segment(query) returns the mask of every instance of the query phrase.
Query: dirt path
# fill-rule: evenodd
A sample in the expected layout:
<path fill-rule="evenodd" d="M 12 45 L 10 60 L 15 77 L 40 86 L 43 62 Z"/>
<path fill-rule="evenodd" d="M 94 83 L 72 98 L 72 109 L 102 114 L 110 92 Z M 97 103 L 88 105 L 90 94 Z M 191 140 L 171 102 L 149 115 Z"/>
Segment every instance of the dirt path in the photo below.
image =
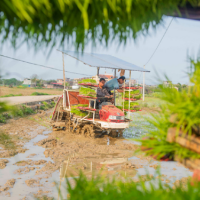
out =
<path fill-rule="evenodd" d="M 58 97 L 62 95 L 41 95 L 39 96 L 24 96 L 8 97 L 0 98 L 0 101 L 6 101 L 13 105 L 25 104 L 26 103 L 39 102 L 52 99 Z"/>
<path fill-rule="evenodd" d="M 161 171 L 163 178 L 163 182 L 172 183 L 192 174 L 190 171 L 175 162 L 159 162 L 155 161 L 150 158 L 145 158 L 142 156 L 132 156 L 137 146 L 130 141 L 123 138 L 119 139 L 110 138 L 106 135 L 102 138 L 90 139 L 92 138 L 86 138 L 81 135 L 76 135 L 62 131 L 53 131 L 49 125 L 50 110 L 37 115 L 33 115 L 27 118 L 23 118 L 16 120 L 12 120 L 7 124 L 1 126 L 1 132 L 7 133 L 14 139 L 15 148 L 10 149 L 8 145 L 6 150 L 4 145 L 0 145 L 0 199 L 11 199 L 15 200 L 22 199 L 34 199 L 34 197 L 48 196 L 57 198 L 57 190 L 55 182 L 59 183 L 61 180 L 61 190 L 63 194 L 66 194 L 65 182 L 62 177 L 78 176 L 80 169 L 89 177 L 94 173 L 100 173 L 108 177 L 134 177 L 134 181 L 138 181 L 136 174 L 143 175 L 145 179 L 146 169 L 153 176 L 158 165 L 161 164 Z"/>

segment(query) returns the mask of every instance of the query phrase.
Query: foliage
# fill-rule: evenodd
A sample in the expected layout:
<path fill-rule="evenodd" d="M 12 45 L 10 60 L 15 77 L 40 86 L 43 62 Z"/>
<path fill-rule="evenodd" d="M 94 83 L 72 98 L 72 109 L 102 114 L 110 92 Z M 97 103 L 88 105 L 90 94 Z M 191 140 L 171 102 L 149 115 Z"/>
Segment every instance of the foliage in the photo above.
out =
<path fill-rule="evenodd" d="M 10 78 L 12 79 L 0 79 L 0 84 L 9 85 L 13 85 L 17 86 L 22 84 L 22 81 L 20 81 L 15 78 Z"/>
<path fill-rule="evenodd" d="M 15 106 L 12 111 L 11 113 L 13 117 L 21 117 L 35 113 L 33 109 L 24 105 L 19 105 L 21 106 Z"/>
<path fill-rule="evenodd" d="M 22 94 L 14 94 L 16 95 L 12 94 L 10 94 L 8 95 L 0 96 L 0 98 L 5 97 L 9 97 L 18 96 L 22 96 Z"/>
<path fill-rule="evenodd" d="M 160 157 L 166 154 L 170 154 L 172 156 L 177 155 L 181 158 L 188 158 L 186 157 L 195 158 L 200 158 L 199 154 L 184 148 L 176 143 L 170 143 L 166 141 L 167 133 L 170 127 L 177 127 L 177 133 L 181 129 L 185 133 L 191 134 L 192 132 L 196 134 L 196 131 L 200 125 L 200 61 L 195 62 L 191 61 L 193 68 L 193 73 L 189 74 L 190 82 L 193 84 L 189 88 L 187 93 L 186 90 L 178 91 L 172 87 L 163 87 L 161 84 L 160 86 L 163 96 L 160 98 L 166 102 L 166 104 L 161 106 L 162 112 L 158 115 L 153 115 L 153 119 L 149 119 L 148 121 L 155 126 L 156 130 L 151 130 L 147 136 L 150 138 L 146 140 L 140 140 L 141 144 L 150 149 L 146 153 L 149 155 L 158 155 Z"/>
<path fill-rule="evenodd" d="M 160 174 L 158 175 L 158 179 L 147 177 L 147 180 L 152 180 L 145 184 L 145 182 L 140 175 L 138 180 L 140 181 L 136 182 L 129 180 L 125 181 L 119 180 L 114 179 L 110 181 L 104 177 L 97 176 L 93 176 L 90 180 L 84 175 L 81 173 L 77 178 L 73 178 L 73 185 L 71 184 L 69 179 L 66 179 L 67 188 L 66 188 L 68 195 L 67 197 L 60 194 L 60 200 L 66 199 L 73 200 L 89 200 L 93 199 L 98 200 L 111 200 L 115 199 L 120 200 L 140 199 L 145 200 L 164 200 L 168 199 L 179 200 L 186 200 L 190 199 L 197 200 L 200 198 L 200 183 L 192 182 L 195 184 L 191 184 L 190 179 L 184 185 L 180 180 L 180 184 L 175 186 L 174 190 L 167 184 L 162 184 Z"/>
<path fill-rule="evenodd" d="M 77 83 L 96 83 L 96 80 L 92 79 L 82 79 L 82 80 Z"/>
<path fill-rule="evenodd" d="M 96 91 L 93 89 L 81 87 L 79 90 L 79 93 L 82 95 L 93 97 L 96 97 Z"/>
<path fill-rule="evenodd" d="M 31 96 L 35 96 L 44 95 L 48 95 L 50 94 L 39 92 L 35 92 L 31 94 Z"/>
<path fill-rule="evenodd" d="M 65 82 L 65 86 L 68 87 L 70 86 L 70 83 L 69 82 Z M 64 82 L 63 85 L 64 87 Z"/>
<path fill-rule="evenodd" d="M 11 106 L 10 106 L 5 102 L 4 101 L 0 101 L 0 113 L 2 113 L 10 110 L 11 108 Z"/>
<path fill-rule="evenodd" d="M 158 24 L 161 24 L 163 15 L 172 15 L 177 12 L 179 14 L 179 6 L 184 7 L 187 3 L 195 7 L 199 6 L 199 0 L 196 1 L 192 0 L 161 0 L 157 1 L 153 0 L 145 1 L 147 0 L 140 1 L 98 0 L 72 0 L 68 1 L 64 0 L 42 0 L 38 1 L 32 0 L 18 0 L 16 1 L 0 0 L 0 27 L 1 41 L 4 42 L 11 39 L 11 44 L 16 48 L 20 46 L 24 41 L 38 49 L 42 46 L 53 46 L 60 44 L 63 48 L 65 44 L 75 44 L 76 50 L 80 49 L 83 50 L 86 44 L 90 41 L 92 41 L 94 46 L 99 42 L 107 46 L 109 40 L 112 41 L 117 38 L 120 44 L 126 44 L 128 38 L 137 38 L 139 34 L 147 34 L 150 27 L 151 26 L 155 28 Z"/>
<path fill-rule="evenodd" d="M 13 118 L 12 117 L 10 113 L 4 113 L 0 114 L 0 123 L 6 123 L 6 120 Z"/>
<path fill-rule="evenodd" d="M 42 105 L 40 107 L 41 110 L 47 110 L 54 107 L 55 106 L 55 102 L 53 101 L 52 100 L 50 104 L 44 101 L 43 103 L 42 101 Z"/>
<path fill-rule="evenodd" d="M 57 82 L 57 80 L 46 80 L 45 82 L 48 84 Z"/>

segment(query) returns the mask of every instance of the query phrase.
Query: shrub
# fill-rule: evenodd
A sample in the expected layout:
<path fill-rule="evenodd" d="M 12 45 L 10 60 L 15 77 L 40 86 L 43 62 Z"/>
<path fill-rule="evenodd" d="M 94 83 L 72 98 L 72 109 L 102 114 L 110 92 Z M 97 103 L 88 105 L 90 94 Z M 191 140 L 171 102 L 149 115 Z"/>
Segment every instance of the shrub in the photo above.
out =
<path fill-rule="evenodd" d="M 10 94 L 8 95 L 0 96 L 1 98 L 4 97 L 9 97 L 18 96 L 22 96 L 22 94 L 18 94 L 14 95 L 15 94 Z"/>
<path fill-rule="evenodd" d="M 35 96 L 44 95 L 50 95 L 50 94 L 38 92 L 35 92 L 31 94 L 31 96 Z"/>

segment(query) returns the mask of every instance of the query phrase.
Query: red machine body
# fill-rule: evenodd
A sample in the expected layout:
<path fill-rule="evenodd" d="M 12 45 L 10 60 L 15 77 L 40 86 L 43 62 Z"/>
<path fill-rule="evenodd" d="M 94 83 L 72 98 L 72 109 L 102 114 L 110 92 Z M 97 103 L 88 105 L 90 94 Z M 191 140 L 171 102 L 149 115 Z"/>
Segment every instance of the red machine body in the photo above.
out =
<path fill-rule="evenodd" d="M 124 122 L 124 117 L 125 117 L 123 112 L 119 109 L 113 105 L 103 105 L 101 110 L 99 112 L 100 120 L 103 120 L 109 122 L 116 122 L 121 123 L 119 122 Z"/>

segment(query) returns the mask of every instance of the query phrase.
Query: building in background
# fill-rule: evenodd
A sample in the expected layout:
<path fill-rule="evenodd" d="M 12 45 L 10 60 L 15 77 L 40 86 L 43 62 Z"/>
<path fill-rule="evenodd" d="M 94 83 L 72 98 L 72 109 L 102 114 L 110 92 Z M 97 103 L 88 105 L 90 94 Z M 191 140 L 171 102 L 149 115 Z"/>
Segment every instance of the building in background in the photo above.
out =
<path fill-rule="evenodd" d="M 137 84 L 137 81 L 134 79 L 132 79 L 130 83 L 131 86 L 133 86 Z M 127 80 L 125 84 L 128 88 L 129 85 L 129 80 Z"/>
<path fill-rule="evenodd" d="M 97 83 L 99 83 L 99 79 L 102 78 L 103 78 L 107 81 L 105 82 L 109 81 L 114 78 L 114 75 L 110 74 L 99 74 L 99 77 L 95 76 L 90 77 L 92 78 L 92 79 L 97 81 Z"/>
<path fill-rule="evenodd" d="M 62 79 L 57 79 L 57 83 L 60 84 L 64 84 L 64 80 Z"/>
<path fill-rule="evenodd" d="M 64 88 L 63 84 L 59 83 L 53 83 L 53 82 L 49 84 L 45 84 L 45 87 L 51 89 L 64 89 Z"/>
<path fill-rule="evenodd" d="M 30 87 L 31 83 L 31 79 L 25 78 L 23 82 L 23 85 L 29 85 Z"/>
<path fill-rule="evenodd" d="M 36 87 L 36 83 L 34 83 L 30 80 L 32 79 L 26 78 L 25 78 L 22 84 L 23 86 L 32 87 Z"/>

